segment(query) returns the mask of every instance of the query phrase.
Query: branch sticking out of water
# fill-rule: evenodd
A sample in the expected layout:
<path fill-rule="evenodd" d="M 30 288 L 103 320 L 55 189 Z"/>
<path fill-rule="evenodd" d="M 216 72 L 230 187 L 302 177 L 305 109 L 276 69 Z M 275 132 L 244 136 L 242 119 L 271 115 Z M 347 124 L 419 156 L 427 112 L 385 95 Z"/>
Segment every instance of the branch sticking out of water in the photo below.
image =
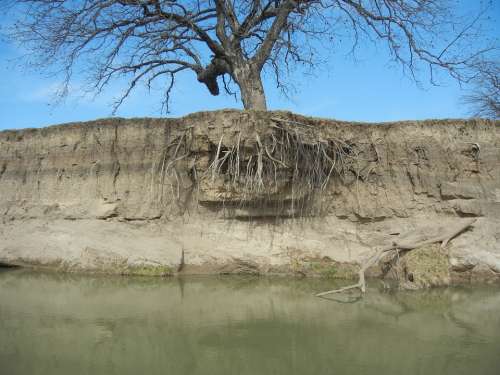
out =
<path fill-rule="evenodd" d="M 366 293 L 366 287 L 365 274 L 368 268 L 378 263 L 382 256 L 388 253 L 390 253 L 391 260 L 392 259 L 399 255 L 400 251 L 409 251 L 427 245 L 441 242 L 441 248 L 443 248 L 447 245 L 449 241 L 464 231 L 470 226 L 478 220 L 474 218 L 463 222 L 458 225 L 451 228 L 440 235 L 426 240 L 415 242 L 393 242 L 391 245 L 383 247 L 376 251 L 376 253 L 365 261 L 362 265 L 358 273 L 358 282 L 355 284 L 340 288 L 323 292 L 316 294 L 317 297 L 322 297 L 331 294 L 344 292 L 355 289 L 359 289 L 362 293 Z"/>

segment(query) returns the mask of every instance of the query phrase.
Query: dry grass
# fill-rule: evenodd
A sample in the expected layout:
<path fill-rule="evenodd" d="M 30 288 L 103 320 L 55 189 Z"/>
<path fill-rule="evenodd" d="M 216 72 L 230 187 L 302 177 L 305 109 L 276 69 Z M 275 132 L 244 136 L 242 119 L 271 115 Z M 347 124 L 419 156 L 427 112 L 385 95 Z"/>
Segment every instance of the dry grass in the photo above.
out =
<path fill-rule="evenodd" d="M 408 289 L 417 289 L 448 285 L 450 280 L 448 257 L 444 250 L 437 244 L 432 244 L 414 250 L 406 254 L 401 260 L 400 282 L 402 287 Z"/>

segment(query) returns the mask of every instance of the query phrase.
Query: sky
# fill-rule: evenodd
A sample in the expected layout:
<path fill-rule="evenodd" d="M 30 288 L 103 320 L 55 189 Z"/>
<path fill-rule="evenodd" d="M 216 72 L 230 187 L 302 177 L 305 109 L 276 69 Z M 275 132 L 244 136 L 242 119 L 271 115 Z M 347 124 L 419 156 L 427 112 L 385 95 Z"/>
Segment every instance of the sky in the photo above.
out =
<path fill-rule="evenodd" d="M 385 50 L 367 43 L 353 56 L 348 54 L 349 48 L 337 45 L 327 56 L 328 64 L 310 74 L 298 70 L 291 75 L 295 84 L 295 92 L 288 98 L 283 96 L 268 77 L 264 77 L 268 106 L 272 110 L 287 110 L 306 115 L 350 121 L 382 122 L 389 121 L 469 117 L 471 109 L 463 104 L 461 98 L 468 92 L 451 79 L 442 79 L 440 87 L 433 86 L 422 76 L 422 85 L 418 85 L 390 61 Z M 0 130 L 39 127 L 55 124 L 111 117 L 113 100 L 120 92 L 120 82 L 113 84 L 97 97 L 82 94 L 84 78 L 78 74 L 74 76 L 68 97 L 63 103 L 55 103 L 54 94 L 61 81 L 60 77 L 49 76 L 44 72 L 33 71 L 23 66 L 24 48 L 8 38 L 0 38 Z M 119 117 L 179 117 L 193 112 L 229 108 L 242 108 L 241 103 L 229 95 L 211 96 L 205 86 L 198 83 L 194 74 L 185 74 L 178 79 L 169 113 L 161 113 L 161 96 L 158 90 L 149 91 L 141 86 L 125 101 L 115 115 Z M 498 38 L 500 30 L 496 24 L 500 10 L 500 1 L 496 0 L 492 11 L 494 21 L 488 36 Z M 0 14 L 0 26 L 5 26 L 13 19 Z M 475 1 L 462 1 L 465 8 Z"/>

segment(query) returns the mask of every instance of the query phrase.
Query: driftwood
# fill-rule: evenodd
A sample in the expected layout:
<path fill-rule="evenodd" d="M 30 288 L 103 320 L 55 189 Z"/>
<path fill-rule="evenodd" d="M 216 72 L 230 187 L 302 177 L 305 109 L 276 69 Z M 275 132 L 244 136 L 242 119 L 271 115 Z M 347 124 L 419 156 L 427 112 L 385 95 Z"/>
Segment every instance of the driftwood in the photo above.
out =
<path fill-rule="evenodd" d="M 463 222 L 458 225 L 447 230 L 435 237 L 417 242 L 394 242 L 390 245 L 381 248 L 372 256 L 363 263 L 358 273 L 359 278 L 357 283 L 341 288 L 323 292 L 316 294 L 317 297 L 321 297 L 326 295 L 343 292 L 354 289 L 359 289 L 362 293 L 366 293 L 366 287 L 365 274 L 368 268 L 378 263 L 378 262 L 383 256 L 389 252 L 394 251 L 393 257 L 398 256 L 400 251 L 408 251 L 427 245 L 441 242 L 441 248 L 443 248 L 447 245 L 449 241 L 465 230 L 474 223 L 477 219 L 474 218 Z"/>

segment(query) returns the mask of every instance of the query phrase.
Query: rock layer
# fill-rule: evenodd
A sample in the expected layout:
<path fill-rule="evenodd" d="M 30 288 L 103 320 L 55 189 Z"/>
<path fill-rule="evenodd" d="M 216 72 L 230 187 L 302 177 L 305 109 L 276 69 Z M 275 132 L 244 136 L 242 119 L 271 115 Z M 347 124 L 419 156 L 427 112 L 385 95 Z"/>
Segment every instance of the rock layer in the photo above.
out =
<path fill-rule="evenodd" d="M 432 120 L 376 124 L 352 123 L 304 117 L 284 112 L 246 112 L 227 111 L 197 113 L 180 119 L 109 119 L 0 133 L 0 264 L 50 267 L 61 270 L 129 274 L 219 273 L 288 273 L 349 276 L 359 263 L 377 247 L 405 238 L 430 236 L 466 217 L 479 217 L 472 229 L 453 240 L 446 248 L 453 280 L 498 279 L 500 274 L 500 122 L 484 120 Z"/>

